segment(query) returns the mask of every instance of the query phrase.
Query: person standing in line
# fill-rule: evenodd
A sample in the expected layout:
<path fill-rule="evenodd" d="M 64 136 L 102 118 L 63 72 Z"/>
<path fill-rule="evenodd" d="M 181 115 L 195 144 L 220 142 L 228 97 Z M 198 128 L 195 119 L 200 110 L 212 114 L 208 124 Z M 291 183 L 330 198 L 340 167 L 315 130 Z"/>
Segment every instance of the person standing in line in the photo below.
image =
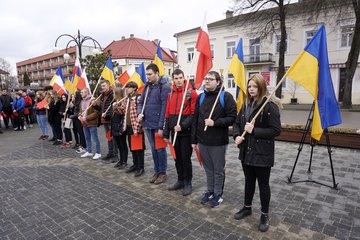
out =
<path fill-rule="evenodd" d="M 47 107 L 48 111 L 48 121 L 53 130 L 53 133 L 55 133 L 54 137 L 53 135 L 54 141 L 53 145 L 61 145 L 63 137 L 61 125 L 61 121 L 60 108 L 61 103 L 56 90 L 51 90 L 50 93 L 50 101 Z"/>
<path fill-rule="evenodd" d="M 177 136 L 174 148 L 176 157 L 175 161 L 175 165 L 178 177 L 176 183 L 167 189 L 171 191 L 181 189 L 183 188 L 183 197 L 192 194 L 192 168 L 191 157 L 192 153 L 191 138 L 191 129 L 197 96 L 196 91 L 192 87 L 190 83 L 188 85 L 188 89 L 185 91 L 187 80 L 185 80 L 183 70 L 177 69 L 172 73 L 173 87 L 168 96 L 165 118 L 164 135 L 165 140 L 171 144 L 172 144 L 169 139 L 171 133 L 173 142 L 175 132 L 177 132 Z M 180 113 L 181 106 L 184 95 L 185 95 L 185 99 L 180 122 L 178 126 L 177 123 Z"/>
<path fill-rule="evenodd" d="M 14 130 L 17 131 L 23 131 L 24 129 L 24 108 L 25 104 L 24 100 L 22 96 L 22 91 L 21 93 L 20 91 L 15 93 L 16 96 L 14 100 L 13 101 L 13 107 L 12 105 L 13 111 L 12 115 L 14 118 Z"/>
<path fill-rule="evenodd" d="M 166 108 L 168 94 L 170 91 L 170 87 L 166 80 L 163 76 L 159 76 L 159 67 L 155 64 L 151 63 L 146 68 L 147 81 L 139 101 L 138 110 L 138 121 L 141 122 L 151 147 L 152 154 L 154 165 L 154 174 L 150 180 L 149 183 L 160 184 L 166 182 L 167 176 L 167 157 L 166 148 L 155 149 L 155 134 L 159 134 L 159 137 L 163 137 L 163 130 Z M 144 111 L 142 113 L 143 107 Z"/>
<path fill-rule="evenodd" d="M 6 90 L 3 90 L 2 93 L 1 97 L 0 95 L 0 100 L 2 103 L 2 108 L 3 118 L 6 130 L 8 127 L 9 129 L 9 119 L 10 121 L 13 110 L 12 112 L 12 104 L 13 100 L 9 94 L 8 94 Z"/>
<path fill-rule="evenodd" d="M 226 150 L 229 140 L 228 128 L 233 125 L 236 118 L 236 104 L 232 95 L 224 90 L 221 93 L 220 91 L 222 82 L 219 73 L 215 71 L 211 71 L 204 77 L 204 92 L 198 96 L 196 104 L 193 124 L 192 129 L 192 144 L 193 148 L 198 148 L 200 153 L 207 179 L 207 190 L 204 194 L 201 200 L 201 204 L 207 204 L 211 199 L 211 207 L 213 208 L 218 207 L 223 200 L 223 192 L 225 177 L 225 162 Z M 220 94 L 215 106 L 212 117 L 209 118 L 211 110 L 219 93 L 220 92 Z M 205 131 L 205 126 L 208 129 Z"/>
<path fill-rule="evenodd" d="M 30 96 L 29 97 L 25 91 L 24 93 L 23 91 L 22 96 L 24 99 L 25 106 L 24 107 L 24 117 L 26 122 L 26 126 L 27 128 L 31 128 L 32 126 L 32 114 L 31 114 L 33 110 L 33 102 Z"/>
<path fill-rule="evenodd" d="M 243 170 L 245 177 L 245 186 L 244 205 L 242 209 L 234 215 L 235 219 L 240 220 L 252 214 L 252 202 L 255 190 L 256 181 L 257 179 L 260 193 L 261 211 L 260 223 L 258 228 L 262 232 L 268 231 L 269 226 L 269 206 L 271 193 L 269 183 L 271 168 L 274 164 L 274 138 L 280 134 L 281 130 L 281 125 L 279 109 L 275 101 L 271 101 L 266 105 L 253 124 L 252 120 L 266 100 L 267 85 L 264 79 L 261 75 L 257 74 L 250 78 L 247 84 L 247 95 L 246 100 L 237 116 L 236 121 L 233 126 L 233 135 L 235 142 L 240 147 L 239 158 L 241 161 Z M 245 138 L 241 136 L 244 130 L 246 133 Z"/>
<path fill-rule="evenodd" d="M 81 90 L 82 101 L 81 104 L 80 113 L 84 113 L 82 115 L 80 114 L 78 118 L 83 126 L 83 130 L 86 142 L 86 146 L 87 152 L 81 155 L 81 158 L 89 157 L 93 157 L 94 160 L 97 160 L 101 158 L 101 148 L 97 130 L 99 113 L 93 105 L 93 100 L 89 94 L 89 88 L 85 88 Z M 96 148 L 96 152 L 93 156 L 92 151 L 92 138 L 95 143 Z"/>
<path fill-rule="evenodd" d="M 43 91 L 37 91 L 36 94 L 35 99 L 35 103 L 34 107 L 37 121 L 39 127 L 41 131 L 41 135 L 39 138 L 39 140 L 47 140 L 48 138 L 48 130 L 46 112 L 46 107 L 39 109 L 37 104 L 41 102 L 45 98 L 44 93 Z"/>
<path fill-rule="evenodd" d="M 75 138 L 75 139 L 79 138 L 79 145 L 75 145 L 73 148 L 74 150 L 75 148 L 77 153 L 82 154 L 86 152 L 86 143 L 82 125 L 78 118 L 80 116 L 81 112 L 80 113 L 82 99 L 80 90 L 77 90 L 74 95 L 75 96 L 73 101 L 74 107 L 74 114 L 69 116 L 73 121 L 73 131 Z M 75 137 L 78 136 L 77 138 Z"/>

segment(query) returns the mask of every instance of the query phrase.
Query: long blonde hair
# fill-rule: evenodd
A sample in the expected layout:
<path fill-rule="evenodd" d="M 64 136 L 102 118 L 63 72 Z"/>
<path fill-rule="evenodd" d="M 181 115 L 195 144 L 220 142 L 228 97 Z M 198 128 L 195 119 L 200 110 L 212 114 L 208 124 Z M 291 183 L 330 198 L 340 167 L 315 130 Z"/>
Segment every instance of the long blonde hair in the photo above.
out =
<path fill-rule="evenodd" d="M 247 82 L 247 86 L 250 84 L 248 83 L 252 80 L 254 81 L 258 88 L 258 101 L 261 101 L 266 94 L 267 92 L 267 88 L 265 80 L 262 75 L 258 74 L 256 74 L 252 76 L 251 77 Z M 246 93 L 246 103 L 249 104 L 253 100 L 248 90 L 248 86 L 247 88 Z"/>
<path fill-rule="evenodd" d="M 59 100 L 58 95 L 56 90 L 51 90 L 51 93 L 53 93 L 54 98 L 53 96 L 54 103 L 55 103 Z"/>

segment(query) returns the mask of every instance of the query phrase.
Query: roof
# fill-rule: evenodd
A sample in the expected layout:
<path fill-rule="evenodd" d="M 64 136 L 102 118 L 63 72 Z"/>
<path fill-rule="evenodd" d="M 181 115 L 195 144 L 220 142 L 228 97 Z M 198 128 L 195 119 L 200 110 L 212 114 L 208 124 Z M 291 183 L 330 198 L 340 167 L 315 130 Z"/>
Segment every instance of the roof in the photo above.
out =
<path fill-rule="evenodd" d="M 18 67 L 20 66 L 29 64 L 39 62 L 45 60 L 46 60 L 60 56 L 62 57 L 66 52 L 66 49 L 62 49 L 57 53 L 50 53 L 26 60 L 19 62 L 16 63 L 17 68 Z M 67 48 L 67 52 L 68 54 L 75 53 L 75 46 Z"/>
<path fill-rule="evenodd" d="M 5 71 L 1 69 L 0 70 L 0 74 L 9 75 L 9 72 Z"/>
<path fill-rule="evenodd" d="M 107 46 L 103 51 L 111 50 L 111 54 L 113 59 L 119 59 L 123 58 L 128 59 L 154 59 L 155 54 L 157 49 L 157 43 L 154 41 L 146 40 L 133 37 L 122 39 L 123 40 L 114 41 Z M 176 59 L 174 55 L 171 50 L 167 49 L 161 47 L 162 56 L 164 61 L 171 62 L 176 62 Z"/>

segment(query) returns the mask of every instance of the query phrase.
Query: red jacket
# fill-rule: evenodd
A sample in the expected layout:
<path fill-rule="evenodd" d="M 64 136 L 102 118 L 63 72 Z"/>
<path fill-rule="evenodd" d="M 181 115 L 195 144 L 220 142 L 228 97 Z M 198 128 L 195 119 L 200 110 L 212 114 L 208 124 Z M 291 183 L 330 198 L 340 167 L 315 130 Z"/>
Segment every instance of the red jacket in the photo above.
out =
<path fill-rule="evenodd" d="M 30 96 L 29 98 L 28 94 L 25 98 L 24 96 L 24 104 L 25 108 L 24 109 L 24 113 L 25 115 L 29 115 L 30 114 L 29 109 L 30 108 L 32 107 L 32 100 Z"/>
<path fill-rule="evenodd" d="M 187 80 L 185 80 L 183 88 L 177 88 L 175 84 L 174 84 L 172 89 L 168 96 L 165 116 L 164 133 L 164 138 L 169 138 L 170 132 L 173 132 L 174 127 L 177 125 L 177 122 L 180 111 L 181 105 L 186 84 Z M 192 117 L 194 113 L 196 104 L 197 94 L 195 90 L 191 88 L 190 83 L 187 91 L 181 118 L 180 124 L 182 131 L 178 133 L 179 136 L 186 135 L 190 135 L 190 128 L 192 124 Z"/>

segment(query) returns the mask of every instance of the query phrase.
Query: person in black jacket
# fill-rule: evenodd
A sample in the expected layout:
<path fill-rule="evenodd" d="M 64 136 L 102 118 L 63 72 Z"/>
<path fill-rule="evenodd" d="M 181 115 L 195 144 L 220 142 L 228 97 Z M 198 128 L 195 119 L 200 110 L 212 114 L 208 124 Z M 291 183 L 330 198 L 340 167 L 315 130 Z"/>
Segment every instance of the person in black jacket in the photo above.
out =
<path fill-rule="evenodd" d="M 54 132 L 55 134 L 53 137 L 54 141 L 53 145 L 61 145 L 63 136 L 62 135 L 61 121 L 60 108 L 60 99 L 58 98 L 57 91 L 55 90 L 51 90 L 50 93 L 50 102 L 47 107 L 48 111 L 48 121 L 53 130 L 53 134 Z"/>
<path fill-rule="evenodd" d="M 205 83 L 204 84 L 205 89 L 204 93 L 200 94 L 197 99 L 193 121 L 192 130 L 192 145 L 194 149 L 198 146 L 207 178 L 207 192 L 205 192 L 200 203 L 205 204 L 211 200 L 211 205 L 213 208 L 218 206 L 223 200 L 222 196 L 225 178 L 225 159 L 226 149 L 229 141 L 228 132 L 228 127 L 233 125 L 236 118 L 236 104 L 232 95 L 225 91 L 221 93 L 214 110 L 212 117 L 209 118 L 210 113 L 221 87 L 222 80 L 218 72 L 210 71 L 204 79 Z M 207 125 L 207 131 L 203 130 Z"/>
<path fill-rule="evenodd" d="M 6 90 L 3 90 L 1 97 L 0 95 L 0 100 L 2 103 L 2 110 L 4 122 L 6 128 L 9 128 L 9 119 L 11 119 L 12 112 L 12 104 L 13 100 L 9 94 L 8 94 Z"/>
<path fill-rule="evenodd" d="M 80 92 L 80 90 L 77 90 L 74 95 L 73 103 L 74 107 L 74 111 L 73 115 L 70 115 L 70 117 L 73 121 L 73 132 L 76 141 L 76 145 L 72 148 L 77 150 L 76 151 L 76 152 L 81 154 L 86 152 L 86 142 L 83 130 L 83 126 L 78 118 L 81 115 L 80 110 L 81 106 L 80 106 L 82 99 Z M 76 140 L 77 139 L 79 139 L 79 142 Z"/>
<path fill-rule="evenodd" d="M 254 123 L 252 120 L 263 104 L 266 100 L 266 95 L 267 89 L 265 81 L 262 76 L 257 74 L 253 76 L 248 80 L 246 101 L 243 105 L 239 113 L 233 126 L 233 136 L 240 149 L 239 158 L 241 161 L 243 170 L 245 177 L 245 194 L 244 207 L 234 215 L 235 219 L 240 220 L 252 214 L 251 210 L 256 181 L 257 179 L 259 185 L 261 205 L 261 215 L 259 227 L 260 231 L 264 232 L 268 230 L 268 217 L 270 198 L 270 190 L 269 181 L 271 168 L 274 164 L 274 138 L 280 134 L 281 128 L 280 116 L 278 107 L 274 102 L 270 101 L 264 108 Z M 241 137 L 243 131 L 247 131 L 245 137 Z"/>

